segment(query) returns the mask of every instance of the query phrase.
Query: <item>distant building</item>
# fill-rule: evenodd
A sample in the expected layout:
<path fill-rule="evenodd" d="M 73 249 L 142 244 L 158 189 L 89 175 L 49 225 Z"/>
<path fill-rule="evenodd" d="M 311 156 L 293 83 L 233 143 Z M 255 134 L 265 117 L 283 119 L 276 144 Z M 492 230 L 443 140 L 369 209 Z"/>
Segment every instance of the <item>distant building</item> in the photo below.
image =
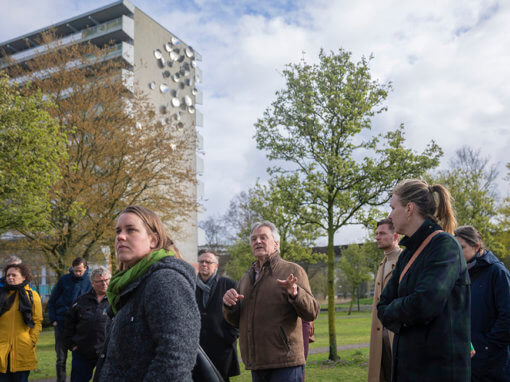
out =
<path fill-rule="evenodd" d="M 5 55 L 21 63 L 37 55 L 40 47 L 37 42 L 43 32 L 54 29 L 64 45 L 88 42 L 101 47 L 111 42 L 115 43 L 108 55 L 108 59 L 121 58 L 126 62 L 126 68 L 122 74 L 130 85 L 137 84 L 148 93 L 149 99 L 155 107 L 156 117 L 164 124 L 176 123 L 184 128 L 193 129 L 203 124 L 203 116 L 194 105 L 202 103 L 202 94 L 196 85 L 201 81 L 202 74 L 196 63 L 201 60 L 200 54 L 151 18 L 127 0 L 121 0 L 97 9 L 10 40 L 0 44 L 0 69 L 5 69 L 8 65 Z M 197 247 L 197 215 L 195 211 L 186 221 L 179 236 L 175 238 L 179 248 L 186 259 L 190 261 L 196 261 Z M 203 149 L 202 136 L 197 132 L 198 146 L 194 155 L 189 155 L 193 167 L 199 176 L 203 171 L 203 159 L 198 155 Z M 203 198 L 203 184 L 198 180 L 198 186 L 190 186 L 189 193 L 194 199 Z"/>

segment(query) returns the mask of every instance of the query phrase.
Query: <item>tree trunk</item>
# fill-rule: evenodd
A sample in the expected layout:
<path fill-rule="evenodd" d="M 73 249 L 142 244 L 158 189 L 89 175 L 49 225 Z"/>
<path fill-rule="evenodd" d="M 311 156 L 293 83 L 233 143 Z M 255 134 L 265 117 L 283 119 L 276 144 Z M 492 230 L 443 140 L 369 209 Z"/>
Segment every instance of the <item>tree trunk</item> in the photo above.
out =
<path fill-rule="evenodd" d="M 348 315 L 351 315 L 352 311 L 353 304 L 354 298 L 354 289 L 352 289 L 351 292 L 351 297 L 348 313 Z"/>
<path fill-rule="evenodd" d="M 334 232 L 332 228 L 333 224 L 333 219 L 332 214 L 329 214 L 328 219 L 328 290 L 328 317 L 329 339 L 329 359 L 335 361 L 339 359 L 337 352 L 335 319 L 335 293 L 334 270 L 335 261 L 334 244 Z"/>
<path fill-rule="evenodd" d="M 361 284 L 359 284 L 357 288 L 357 304 L 358 312 L 360 312 L 360 290 Z"/>

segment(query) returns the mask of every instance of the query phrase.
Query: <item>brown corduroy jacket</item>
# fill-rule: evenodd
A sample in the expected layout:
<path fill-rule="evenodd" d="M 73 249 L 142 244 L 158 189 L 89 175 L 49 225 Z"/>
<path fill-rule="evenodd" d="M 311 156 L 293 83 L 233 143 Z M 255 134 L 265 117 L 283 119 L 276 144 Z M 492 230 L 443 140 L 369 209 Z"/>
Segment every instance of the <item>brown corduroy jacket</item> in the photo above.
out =
<path fill-rule="evenodd" d="M 288 367 L 292 367 L 305 364 L 302 328 L 300 317 L 304 320 L 309 321 L 315 320 L 319 313 L 320 308 L 318 303 L 312 295 L 307 275 L 303 268 L 296 264 L 281 259 L 278 253 L 274 253 L 262 267 L 259 277 L 255 282 L 255 274 L 254 263 L 242 277 L 237 288 L 238 293 L 245 297 L 231 308 L 223 305 L 223 313 L 226 320 L 233 325 L 240 328 L 240 343 L 241 355 L 246 368 L 250 370 L 259 370 Z M 297 277 L 298 291 L 296 298 L 291 298 L 285 289 L 277 283 L 277 279 L 286 280 L 291 273 Z"/>

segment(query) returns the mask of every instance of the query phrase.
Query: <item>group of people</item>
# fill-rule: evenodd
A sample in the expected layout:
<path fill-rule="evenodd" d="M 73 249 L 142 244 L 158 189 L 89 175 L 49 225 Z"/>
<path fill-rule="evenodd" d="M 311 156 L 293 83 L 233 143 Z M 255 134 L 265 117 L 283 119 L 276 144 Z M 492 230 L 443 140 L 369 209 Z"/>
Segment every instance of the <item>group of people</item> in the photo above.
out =
<path fill-rule="evenodd" d="M 419 180 L 406 180 L 395 187 L 390 203 L 391 211 L 389 218 L 379 222 L 376 231 L 377 246 L 384 251 L 384 258 L 379 266 L 374 291 L 368 377 L 368 382 L 437 381 L 510 382 L 510 273 L 492 252 L 484 248 L 481 234 L 472 226 L 457 227 L 448 190 L 440 185 L 430 186 Z M 399 246 L 406 247 L 402 252 Z"/>
<path fill-rule="evenodd" d="M 265 220 L 252 226 L 250 243 L 254 261 L 238 283 L 217 274 L 218 258 L 212 250 L 201 253 L 195 268 L 183 260 L 159 218 L 152 210 L 138 206 L 129 206 L 120 213 L 116 226 L 115 248 L 119 269 L 113 276 L 103 266 L 90 272 L 84 258 L 74 260 L 69 274 L 59 278 L 48 303 L 50 319 L 55 329 L 58 381 L 65 381 L 67 351 L 72 350 L 72 381 L 136 381 L 149 380 L 188 381 L 197 380 L 194 370 L 200 345 L 224 380 L 240 373 L 235 341 L 239 338 L 242 359 L 254 382 L 303 382 L 309 323 L 319 315 L 319 305 L 312 294 L 306 272 L 297 264 L 281 259 L 279 252 L 279 234 L 274 224 Z M 384 253 L 375 281 L 369 361 L 369 381 L 510 381 L 510 274 L 498 259 L 484 247 L 480 233 L 472 226 L 457 227 L 448 190 L 440 185 L 429 186 L 421 180 L 406 180 L 393 189 L 390 216 L 378 223 L 375 240 Z M 42 315 L 40 298 L 30 287 L 31 273 L 23 263 L 6 265 L 0 287 L 0 334 L 0 359 L 0 380 L 27 380 L 29 371 L 36 366 L 35 345 L 41 329 Z"/>

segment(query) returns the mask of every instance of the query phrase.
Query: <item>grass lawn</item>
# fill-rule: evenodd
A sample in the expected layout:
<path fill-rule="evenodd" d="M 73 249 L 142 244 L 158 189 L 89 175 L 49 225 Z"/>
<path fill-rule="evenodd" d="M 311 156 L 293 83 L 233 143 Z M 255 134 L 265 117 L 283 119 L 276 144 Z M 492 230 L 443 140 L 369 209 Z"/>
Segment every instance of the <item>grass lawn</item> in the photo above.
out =
<path fill-rule="evenodd" d="M 56 355 L 54 347 L 54 333 L 52 328 L 42 330 L 38 341 L 36 347 L 38 363 L 38 368 L 30 372 L 29 380 L 34 380 L 48 378 L 56 376 Z M 70 375 L 71 367 L 71 353 L 68 351 L 67 368 L 67 374 Z"/>
<path fill-rule="evenodd" d="M 315 382 L 344 381 L 366 381 L 367 377 L 368 348 L 340 351 L 339 354 L 341 361 L 334 363 L 327 361 L 328 353 L 315 354 L 308 357 L 306 368 L 307 380 Z M 344 312 L 336 312 L 336 323 L 337 345 L 343 345 L 363 343 L 368 343 L 370 336 L 370 312 L 354 312 L 349 316 Z M 38 368 L 30 372 L 30 380 L 48 378 L 56 376 L 55 364 L 56 356 L 54 349 L 54 337 L 52 328 L 41 333 L 37 346 Z M 327 312 L 322 312 L 315 322 L 315 335 L 316 341 L 310 345 L 310 349 L 328 347 L 328 327 Z M 241 363 L 242 375 L 230 379 L 237 382 L 251 381 L 251 373 L 245 369 Z M 71 353 L 69 353 L 67 367 L 68 375 L 70 375 L 71 365 Z"/>

